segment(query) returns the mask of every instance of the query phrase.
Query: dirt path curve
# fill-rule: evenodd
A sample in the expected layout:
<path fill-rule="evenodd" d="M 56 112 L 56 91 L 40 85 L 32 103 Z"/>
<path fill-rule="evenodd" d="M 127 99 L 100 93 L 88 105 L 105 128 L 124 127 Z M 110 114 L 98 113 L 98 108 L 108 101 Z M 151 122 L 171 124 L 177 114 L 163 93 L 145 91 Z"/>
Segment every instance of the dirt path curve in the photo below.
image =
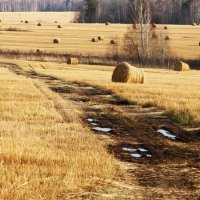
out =
<path fill-rule="evenodd" d="M 181 127 L 169 120 L 167 116 L 161 111 L 152 107 L 144 108 L 137 105 L 127 105 L 127 101 L 122 101 L 111 94 L 111 92 L 83 84 L 71 82 L 67 82 L 43 75 L 36 74 L 35 72 L 26 72 L 11 66 L 6 66 L 16 74 L 23 75 L 30 78 L 42 80 L 52 91 L 60 94 L 63 98 L 72 100 L 84 113 L 82 120 L 86 125 L 91 127 L 99 140 L 101 140 L 106 147 L 118 160 L 121 167 L 126 173 L 126 181 L 128 185 L 134 186 L 136 192 L 140 190 L 141 197 L 137 196 L 137 194 L 133 194 L 123 199 L 150 199 L 154 200 L 161 199 L 200 200 L 200 135 L 198 131 L 191 132 L 183 130 Z M 162 129 L 160 133 L 158 131 L 161 127 Z M 163 131 L 167 136 L 162 135 Z"/>

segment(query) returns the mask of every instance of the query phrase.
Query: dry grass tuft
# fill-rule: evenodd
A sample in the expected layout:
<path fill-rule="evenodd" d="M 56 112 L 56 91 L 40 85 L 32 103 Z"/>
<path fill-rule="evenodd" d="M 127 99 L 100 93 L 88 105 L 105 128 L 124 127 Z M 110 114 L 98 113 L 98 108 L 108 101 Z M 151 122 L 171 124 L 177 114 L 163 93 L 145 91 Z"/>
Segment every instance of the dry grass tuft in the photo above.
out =
<path fill-rule="evenodd" d="M 125 62 L 118 64 L 114 71 L 112 75 L 112 81 L 114 82 L 131 83 L 139 83 L 143 84 L 144 82 L 144 74 L 143 70 L 137 68 Z"/>
<path fill-rule="evenodd" d="M 187 64 L 183 62 L 179 61 L 177 61 L 174 66 L 174 70 L 177 71 L 190 71 L 190 66 Z"/>

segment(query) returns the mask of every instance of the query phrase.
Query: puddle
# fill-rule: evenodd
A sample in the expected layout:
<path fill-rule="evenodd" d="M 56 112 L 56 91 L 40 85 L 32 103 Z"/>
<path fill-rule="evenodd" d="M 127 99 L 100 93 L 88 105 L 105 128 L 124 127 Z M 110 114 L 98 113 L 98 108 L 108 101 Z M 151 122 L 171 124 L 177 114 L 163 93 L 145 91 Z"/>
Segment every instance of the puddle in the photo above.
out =
<path fill-rule="evenodd" d="M 178 138 L 168 130 L 163 128 L 162 128 L 157 131 L 157 132 L 168 138 L 168 139 L 175 140 Z"/>
<path fill-rule="evenodd" d="M 113 130 L 110 128 L 106 128 L 96 127 L 94 128 L 93 129 L 93 130 L 102 132 L 107 133 L 111 132 Z"/>
<path fill-rule="evenodd" d="M 144 148 L 136 148 L 138 149 L 124 147 L 123 149 L 122 147 L 122 151 L 128 152 L 133 154 L 130 154 L 131 157 L 136 158 L 146 157 L 151 158 L 152 156 L 148 150 Z M 134 152 L 136 153 L 133 153 Z"/>

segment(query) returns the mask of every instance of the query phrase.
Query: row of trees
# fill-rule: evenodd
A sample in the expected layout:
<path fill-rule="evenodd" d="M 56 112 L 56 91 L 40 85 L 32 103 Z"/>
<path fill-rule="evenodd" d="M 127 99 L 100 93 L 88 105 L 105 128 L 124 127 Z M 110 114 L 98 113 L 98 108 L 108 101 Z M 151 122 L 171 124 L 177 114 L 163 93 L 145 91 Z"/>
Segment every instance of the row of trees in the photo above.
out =
<path fill-rule="evenodd" d="M 82 17 L 81 22 L 102 22 L 109 21 L 113 23 L 130 23 L 132 19 L 132 15 L 134 11 L 133 7 L 137 4 L 137 0 L 0 0 L 0 11 L 4 12 L 25 11 L 80 11 Z M 200 0 L 151 0 L 147 2 L 149 2 L 152 13 L 152 21 L 156 23 L 184 24 L 195 22 L 200 23 Z"/>

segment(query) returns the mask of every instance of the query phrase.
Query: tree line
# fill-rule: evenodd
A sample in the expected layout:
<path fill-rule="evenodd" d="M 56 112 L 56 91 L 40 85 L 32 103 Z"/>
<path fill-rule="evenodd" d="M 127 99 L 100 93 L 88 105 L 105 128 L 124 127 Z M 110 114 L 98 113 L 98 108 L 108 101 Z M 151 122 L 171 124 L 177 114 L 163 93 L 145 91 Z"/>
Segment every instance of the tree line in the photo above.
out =
<path fill-rule="evenodd" d="M 21 11 L 19 12 L 28 11 L 79 11 L 81 14 L 80 22 L 97 23 L 101 23 L 107 21 L 114 23 L 132 23 L 132 17 L 134 13 L 134 8 L 138 0 L 14 0 L 2 0 L 0 3 L 0 12 L 12 12 Z M 152 21 L 156 23 L 175 24 L 187 24 L 195 22 L 196 23 L 200 23 L 200 0 L 146 0 L 150 3 L 150 7 L 152 15 Z"/>

